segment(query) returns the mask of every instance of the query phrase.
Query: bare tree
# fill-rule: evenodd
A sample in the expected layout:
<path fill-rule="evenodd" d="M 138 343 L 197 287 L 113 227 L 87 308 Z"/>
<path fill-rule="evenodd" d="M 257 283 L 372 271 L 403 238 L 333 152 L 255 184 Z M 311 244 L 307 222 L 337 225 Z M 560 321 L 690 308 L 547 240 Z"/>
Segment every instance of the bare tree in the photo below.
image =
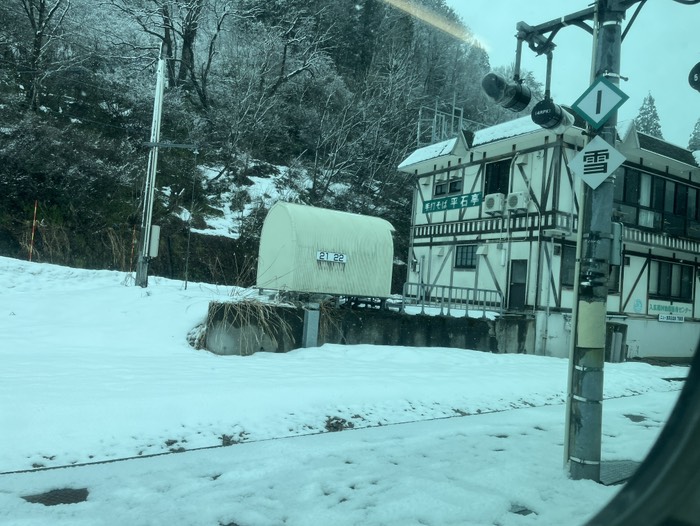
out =
<path fill-rule="evenodd" d="M 313 74 L 315 68 L 328 57 L 324 45 L 329 41 L 329 33 L 331 28 L 321 31 L 316 20 L 320 13 L 316 13 L 315 17 L 307 17 L 297 16 L 285 22 L 285 26 L 277 28 L 280 34 L 281 49 L 278 58 L 278 72 L 267 89 L 268 95 L 272 95 L 283 85 L 302 73 Z"/>
<path fill-rule="evenodd" d="M 163 52 L 167 60 L 168 85 L 175 88 L 179 87 L 196 92 L 199 103 L 206 111 L 210 106 L 209 79 L 217 52 L 217 45 L 228 18 L 251 16 L 250 12 L 240 12 L 236 0 L 108 0 L 111 6 L 131 19 L 141 28 L 144 33 L 161 44 Z M 129 42 L 123 42 L 128 46 L 134 46 Z"/>
<path fill-rule="evenodd" d="M 11 0 L 15 7 L 19 7 L 23 12 L 31 30 L 29 35 L 28 42 L 17 42 L 24 58 L 24 64 L 19 67 L 26 84 L 25 91 L 27 106 L 35 111 L 39 108 L 42 83 L 45 79 L 58 65 L 53 61 L 58 42 L 62 36 L 64 20 L 71 6 L 71 0 Z"/>

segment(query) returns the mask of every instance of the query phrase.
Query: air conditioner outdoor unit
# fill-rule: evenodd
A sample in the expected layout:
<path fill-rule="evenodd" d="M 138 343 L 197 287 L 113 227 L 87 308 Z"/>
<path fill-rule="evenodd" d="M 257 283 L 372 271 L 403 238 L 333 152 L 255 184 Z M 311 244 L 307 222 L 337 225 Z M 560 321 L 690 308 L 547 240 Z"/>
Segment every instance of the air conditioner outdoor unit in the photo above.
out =
<path fill-rule="evenodd" d="M 505 201 L 505 196 L 501 193 L 494 193 L 486 195 L 483 202 L 483 208 L 485 213 L 491 215 L 502 215 Z"/>
<path fill-rule="evenodd" d="M 508 195 L 506 203 L 508 210 L 515 211 L 527 211 L 530 200 L 530 195 L 526 192 L 513 192 Z"/>

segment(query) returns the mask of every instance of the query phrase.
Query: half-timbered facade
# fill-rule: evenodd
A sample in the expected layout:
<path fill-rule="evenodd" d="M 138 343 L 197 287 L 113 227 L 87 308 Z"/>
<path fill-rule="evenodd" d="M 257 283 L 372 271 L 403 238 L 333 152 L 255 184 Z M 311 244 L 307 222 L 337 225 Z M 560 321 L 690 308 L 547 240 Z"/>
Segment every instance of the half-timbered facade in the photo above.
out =
<path fill-rule="evenodd" d="M 581 182 L 569 169 L 569 162 L 586 143 L 581 127 L 573 127 L 559 136 L 540 128 L 527 117 L 416 150 L 398 168 L 415 176 L 415 188 L 407 291 L 418 297 L 461 297 L 456 291 L 491 291 L 501 304 L 503 315 L 535 317 L 535 345 L 527 352 L 566 357 L 569 348 Z M 618 127 L 618 149 L 627 159 L 615 184 L 613 220 L 615 228 L 609 280 L 608 312 L 610 347 L 620 357 L 686 358 L 692 356 L 700 336 L 700 295 L 697 290 L 700 250 L 700 169 L 691 152 L 637 131 L 632 122 Z"/>

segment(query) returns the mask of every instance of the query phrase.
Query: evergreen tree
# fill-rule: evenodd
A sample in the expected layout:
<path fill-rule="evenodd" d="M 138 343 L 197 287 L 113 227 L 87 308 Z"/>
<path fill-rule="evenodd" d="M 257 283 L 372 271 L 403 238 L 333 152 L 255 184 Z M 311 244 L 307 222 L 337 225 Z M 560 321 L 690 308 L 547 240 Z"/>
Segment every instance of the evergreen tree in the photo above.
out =
<path fill-rule="evenodd" d="M 640 108 L 638 115 L 635 119 L 635 123 L 637 131 L 662 139 L 663 139 L 659 117 L 653 96 L 649 93 L 645 98 Z"/>
<path fill-rule="evenodd" d="M 695 125 L 692 133 L 690 137 L 688 146 L 688 150 L 692 151 L 696 151 L 700 150 L 700 119 L 698 119 Z"/>

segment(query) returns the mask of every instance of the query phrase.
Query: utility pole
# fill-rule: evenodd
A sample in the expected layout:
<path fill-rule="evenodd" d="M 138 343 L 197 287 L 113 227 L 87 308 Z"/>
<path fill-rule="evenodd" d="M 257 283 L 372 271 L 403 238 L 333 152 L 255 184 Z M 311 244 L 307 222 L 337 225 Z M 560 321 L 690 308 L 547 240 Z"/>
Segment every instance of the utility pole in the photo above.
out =
<path fill-rule="evenodd" d="M 147 287 L 148 283 L 148 265 L 152 252 L 152 217 L 158 154 L 158 146 L 159 140 L 165 77 L 165 61 L 163 57 L 161 45 L 158 64 L 150 144 L 152 144 L 149 155 L 147 172 L 144 185 L 143 207 L 140 239 L 135 281 L 136 286 Z"/>
<path fill-rule="evenodd" d="M 615 178 L 623 172 L 619 169 L 594 188 L 585 183 L 579 213 L 576 275 L 573 308 L 564 452 L 565 462 L 573 479 L 600 480 L 603 392 L 609 267 L 611 259 L 613 198 Z M 531 49 L 550 58 L 553 47 L 552 37 L 566 25 L 577 25 L 594 35 L 594 54 L 592 68 L 592 80 L 602 78 L 617 87 L 619 83 L 622 34 L 621 25 L 627 8 L 639 2 L 635 18 L 644 0 L 596 0 L 594 7 L 533 27 L 522 22 L 517 25 L 518 38 L 528 42 Z M 617 110 L 613 109 L 595 133 L 589 132 L 591 139 L 595 134 L 603 139 L 614 149 L 616 138 Z M 592 29 L 586 22 L 593 20 Z M 533 110 L 533 120 L 538 123 Z"/>
<path fill-rule="evenodd" d="M 564 456 L 572 478 L 600 481 L 603 384 L 603 369 L 605 354 L 609 265 L 611 260 L 613 199 L 615 178 L 621 176 L 622 172 L 619 168 L 598 185 L 585 184 L 579 212 L 576 276 L 572 314 L 572 329 L 565 433 Z M 519 67 L 521 43 L 525 42 L 539 55 L 547 55 L 547 88 L 544 100 L 536 105 L 532 114 L 533 121 L 543 127 L 558 133 L 559 126 L 567 126 L 563 111 L 550 99 L 549 88 L 554 35 L 565 26 L 573 25 L 582 28 L 594 36 L 594 55 L 591 68 L 592 80 L 605 79 L 613 91 L 619 91 L 621 46 L 623 35 L 621 25 L 627 9 L 635 4 L 639 4 L 626 29 L 625 35 L 646 0 L 596 0 L 592 7 L 534 26 L 521 22 L 516 25 L 518 42 L 514 79 L 510 82 L 492 73 L 485 76 L 482 85 L 486 93 L 496 102 L 509 109 L 516 105 L 520 110 L 530 102 L 529 90 L 521 83 Z M 616 138 L 617 104 L 603 120 L 595 123 L 596 132 L 588 132 L 591 139 L 595 134 L 608 143 L 612 150 L 597 150 L 613 157 Z M 597 94 L 598 100 L 596 113 L 600 112 L 602 89 Z M 593 28 L 587 24 L 593 20 Z"/>
<path fill-rule="evenodd" d="M 571 390 L 569 394 L 567 405 L 569 412 L 566 449 L 568 453 L 569 470 L 572 478 L 600 481 L 603 388 L 609 265 L 611 255 L 613 198 L 615 177 L 622 177 L 622 169 L 618 168 L 616 172 L 594 189 L 584 184 L 584 194 L 579 227 L 582 232 L 582 244 L 580 254 L 576 316 L 572 320 Z M 593 74 L 595 78 L 604 77 L 615 86 L 619 85 L 621 48 L 621 25 L 625 15 L 625 8 L 619 0 L 597 0 L 595 56 Z M 617 111 L 613 111 L 608 119 L 598 131 L 598 135 L 614 148 L 616 139 Z"/>

